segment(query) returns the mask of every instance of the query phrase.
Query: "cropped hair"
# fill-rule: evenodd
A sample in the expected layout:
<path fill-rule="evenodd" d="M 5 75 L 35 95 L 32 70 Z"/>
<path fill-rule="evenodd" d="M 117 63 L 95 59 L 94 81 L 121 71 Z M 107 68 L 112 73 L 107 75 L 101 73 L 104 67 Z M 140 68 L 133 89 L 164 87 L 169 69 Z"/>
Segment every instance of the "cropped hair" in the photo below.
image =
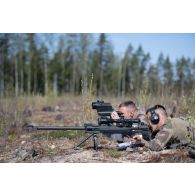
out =
<path fill-rule="evenodd" d="M 119 107 L 119 108 L 124 107 L 131 107 L 135 109 L 136 111 L 137 109 L 137 108 L 134 102 L 130 100 L 129 101 L 125 101 L 120 104 Z"/>
<path fill-rule="evenodd" d="M 146 114 L 148 114 L 148 112 L 152 112 L 150 111 L 160 109 L 162 112 L 163 110 L 164 115 L 167 116 L 168 116 L 167 112 L 165 107 L 159 104 L 158 104 L 154 106 L 148 109 L 147 108 Z"/>

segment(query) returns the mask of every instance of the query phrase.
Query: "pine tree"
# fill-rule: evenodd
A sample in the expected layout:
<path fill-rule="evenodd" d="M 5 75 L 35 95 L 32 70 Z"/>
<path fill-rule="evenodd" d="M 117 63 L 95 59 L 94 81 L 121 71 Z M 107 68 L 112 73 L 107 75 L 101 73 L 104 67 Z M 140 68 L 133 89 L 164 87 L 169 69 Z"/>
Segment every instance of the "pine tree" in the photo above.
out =
<path fill-rule="evenodd" d="M 163 74 L 164 81 L 164 85 L 165 93 L 169 93 L 173 86 L 173 69 L 172 71 L 173 66 L 171 62 L 170 61 L 169 57 L 168 56 L 165 60 L 165 61 L 163 65 L 164 76 Z"/>
<path fill-rule="evenodd" d="M 133 48 L 131 44 L 129 44 L 126 51 L 125 52 L 124 58 L 122 60 L 122 68 L 121 75 L 122 73 L 121 82 L 121 90 L 122 94 L 121 92 L 122 97 L 124 97 L 126 95 L 127 91 L 132 91 L 134 89 L 133 86 L 133 80 L 132 82 L 133 78 L 134 70 L 132 70 L 131 65 L 132 67 L 131 61 L 132 63 L 133 52 L 132 54 Z"/>
<path fill-rule="evenodd" d="M 156 93 L 158 90 L 160 80 L 159 79 L 158 68 L 152 65 L 152 67 L 151 65 L 147 73 L 147 77 L 149 82 L 148 85 L 149 86 L 148 89 L 149 92 L 155 95 L 157 95 Z"/>
<path fill-rule="evenodd" d="M 98 94 L 101 96 L 107 92 L 107 87 L 105 82 L 104 81 L 105 72 L 107 67 L 108 67 L 110 60 L 110 44 L 107 39 L 106 35 L 103 33 L 101 33 L 98 40 L 97 47 L 98 57 L 99 79 L 99 85 Z"/>

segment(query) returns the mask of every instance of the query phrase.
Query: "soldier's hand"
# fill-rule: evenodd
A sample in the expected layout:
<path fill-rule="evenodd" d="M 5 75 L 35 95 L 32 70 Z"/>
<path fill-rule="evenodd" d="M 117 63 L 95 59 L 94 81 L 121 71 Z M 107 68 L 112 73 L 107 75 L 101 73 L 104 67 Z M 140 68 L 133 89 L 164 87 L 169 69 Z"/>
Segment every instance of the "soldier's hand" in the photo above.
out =
<path fill-rule="evenodd" d="M 136 139 L 131 138 L 130 140 L 131 144 L 135 144 L 136 143 Z"/>
<path fill-rule="evenodd" d="M 117 112 L 115 111 L 114 110 L 111 114 L 111 118 L 114 119 L 120 119 L 120 118 Z"/>
<path fill-rule="evenodd" d="M 144 140 L 142 135 L 140 134 L 135 134 L 137 135 L 133 136 L 133 138 L 135 141 L 138 140 L 142 143 L 144 143 Z"/>
<path fill-rule="evenodd" d="M 140 140 L 142 137 L 142 135 L 141 134 L 137 134 L 133 136 L 133 140 L 134 139 Z"/>

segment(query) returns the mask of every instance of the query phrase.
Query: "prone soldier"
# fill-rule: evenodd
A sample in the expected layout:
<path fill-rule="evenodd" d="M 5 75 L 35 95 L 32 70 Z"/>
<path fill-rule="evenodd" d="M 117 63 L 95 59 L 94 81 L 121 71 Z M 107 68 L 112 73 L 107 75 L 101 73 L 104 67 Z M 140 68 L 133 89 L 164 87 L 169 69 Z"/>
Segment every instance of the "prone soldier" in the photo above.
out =
<path fill-rule="evenodd" d="M 144 140 L 142 136 L 138 135 L 135 135 L 131 141 L 131 143 L 133 143 L 137 140 L 139 140 L 143 146 L 144 146 L 154 151 L 159 151 L 170 147 L 174 144 L 187 145 L 190 143 L 189 134 L 189 123 L 179 118 L 169 118 L 166 111 L 165 107 L 161 105 L 156 105 L 153 107 L 149 108 L 146 112 L 146 120 L 148 124 L 148 125 L 152 132 L 153 137 L 154 138 L 149 141 Z"/>
<path fill-rule="evenodd" d="M 129 100 L 130 101 L 125 101 L 120 104 L 118 108 L 119 108 L 119 112 L 123 113 L 121 115 L 120 117 L 116 111 L 113 111 L 111 114 L 111 118 L 116 119 L 120 119 L 118 118 L 123 117 L 125 119 L 135 119 L 139 118 L 141 119 L 146 115 L 140 114 L 138 113 L 138 109 L 136 105 L 133 101 Z M 124 138 L 122 134 L 112 134 L 110 137 L 114 140 L 118 142 L 122 142 L 124 141 L 126 142 L 128 140 L 126 136 Z"/>

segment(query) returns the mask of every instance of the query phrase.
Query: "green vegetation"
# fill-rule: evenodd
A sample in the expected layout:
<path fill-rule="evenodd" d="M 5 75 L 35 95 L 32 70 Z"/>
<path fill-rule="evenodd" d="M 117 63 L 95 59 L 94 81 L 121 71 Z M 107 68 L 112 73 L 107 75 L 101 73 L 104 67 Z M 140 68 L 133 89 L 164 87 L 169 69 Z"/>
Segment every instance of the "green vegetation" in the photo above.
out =
<path fill-rule="evenodd" d="M 107 151 L 106 151 L 109 156 L 113 158 L 117 158 L 121 157 L 121 152 L 114 148 L 112 149 L 107 149 Z"/>
<path fill-rule="evenodd" d="M 185 114 L 193 128 L 195 122 L 195 59 L 189 59 L 184 57 L 178 58 L 176 62 L 171 62 L 169 58 L 160 53 L 157 62 L 152 63 L 150 59 L 150 54 L 145 52 L 141 46 L 134 49 L 130 42 L 125 52 L 124 56 L 119 58 L 114 52 L 112 45 L 106 34 L 101 33 L 96 42 L 92 34 L 70 34 L 30 34 L 32 33 L 17 34 L 1 33 L 0 38 L 0 136 L 5 135 L 9 135 L 11 131 L 20 132 L 28 117 L 23 114 L 25 110 L 35 112 L 46 106 L 63 106 L 67 108 L 66 113 L 70 113 L 74 107 L 81 106 L 81 112 L 74 114 L 74 123 L 78 125 L 89 122 L 94 122 L 96 118 L 95 113 L 91 108 L 91 101 L 101 99 L 111 102 L 116 109 L 120 102 L 129 99 L 134 100 L 139 107 L 145 109 L 154 104 L 164 104 L 168 108 L 169 115 L 175 105 L 177 106 L 177 110 L 180 115 Z M 52 137 L 71 136 L 66 132 L 50 132 Z"/>
<path fill-rule="evenodd" d="M 107 36 L 107 34 L 101 33 L 96 41 L 93 34 L 81 34 L 77 33 L 61 34 L 9 34 L 2 33 L 0 36 L 0 52 L 1 56 L 0 65 L 0 97 L 35 95 L 55 96 L 65 94 L 80 95 L 81 91 L 85 95 L 90 84 L 89 79 L 93 73 L 93 94 L 98 97 L 107 96 L 123 97 L 138 96 L 142 90 L 145 93 L 154 95 L 158 97 L 168 95 L 182 96 L 186 94 L 190 95 L 195 87 L 195 59 L 191 59 L 183 57 L 178 58 L 175 62 L 171 62 L 169 58 L 162 53 L 159 54 L 159 59 L 155 62 L 151 62 L 150 54 L 145 52 L 141 45 L 137 48 L 133 48 L 130 42 L 125 52 L 123 57 L 118 57 L 114 52 L 111 42 Z"/>

